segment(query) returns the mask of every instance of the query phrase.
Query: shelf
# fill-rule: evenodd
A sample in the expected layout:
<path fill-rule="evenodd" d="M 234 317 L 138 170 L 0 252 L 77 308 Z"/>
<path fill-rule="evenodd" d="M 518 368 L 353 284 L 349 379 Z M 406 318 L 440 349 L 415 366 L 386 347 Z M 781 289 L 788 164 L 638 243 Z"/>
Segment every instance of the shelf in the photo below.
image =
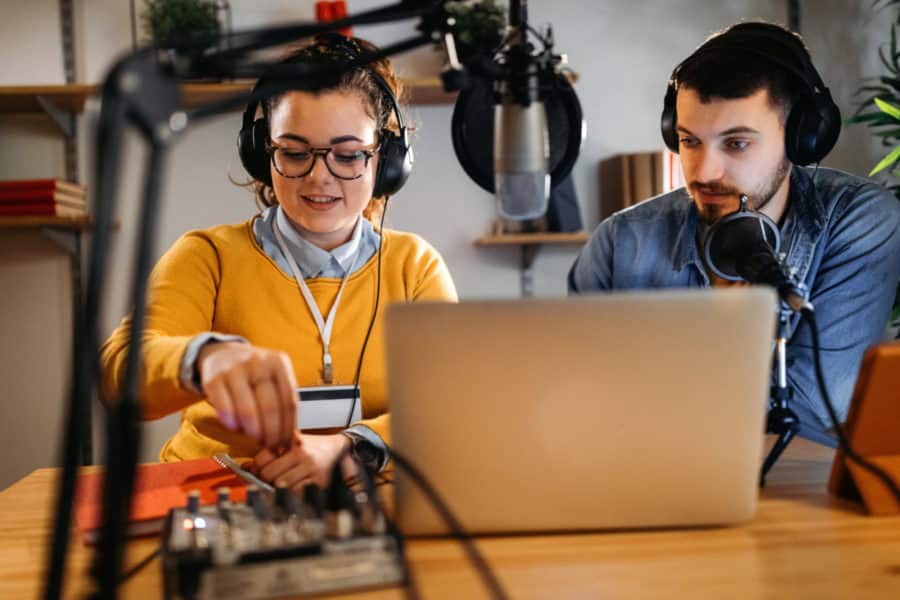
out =
<path fill-rule="evenodd" d="M 0 113 L 41 113 L 46 111 L 39 100 L 41 98 L 62 110 L 72 113 L 82 112 L 87 98 L 96 95 L 99 86 L 86 84 L 23 86 L 0 86 Z M 196 106 L 248 91 L 252 88 L 253 81 L 233 81 L 217 83 L 186 83 L 182 85 L 185 107 Z M 403 79 L 409 104 L 416 105 L 431 105 L 450 104 L 454 102 L 456 94 L 444 92 L 437 77 Z"/>
<path fill-rule="evenodd" d="M 543 245 L 571 245 L 584 244 L 590 237 L 590 233 L 586 231 L 568 233 L 550 232 L 495 234 L 489 234 L 475 240 L 474 245 L 482 247 L 508 247 L 515 246 L 519 247 L 521 252 L 520 265 L 520 289 L 522 297 L 529 297 L 533 295 L 533 264 L 538 252 Z"/>
<path fill-rule="evenodd" d="M 97 86 L 82 84 L 74 84 L 70 85 L 16 86 L 0 86 L 0 112 L 11 113 L 43 113 L 44 109 L 38 100 L 39 97 L 48 100 L 56 106 L 71 113 L 78 113 L 83 111 L 86 98 L 95 94 Z"/>
<path fill-rule="evenodd" d="M 568 233 L 549 232 L 535 233 L 505 234 L 488 234 L 474 241 L 475 245 L 482 246 L 501 246 L 551 244 L 581 244 L 586 242 L 590 238 L 590 233 L 586 231 L 579 231 Z"/>
<path fill-rule="evenodd" d="M 248 92 L 252 89 L 253 81 L 235 81 L 219 83 L 189 83 L 183 84 L 183 90 L 185 106 L 192 107 L 242 93 Z M 455 100 L 456 94 L 444 92 L 440 80 L 436 77 L 406 79 L 402 81 L 405 92 L 405 98 L 411 105 L 429 105 L 452 104 Z"/>
<path fill-rule="evenodd" d="M 55 228 L 80 231 L 92 228 L 93 224 L 92 218 L 88 216 L 78 217 L 25 216 L 5 216 L 0 218 L 0 229 L 23 229 L 50 228 Z"/>

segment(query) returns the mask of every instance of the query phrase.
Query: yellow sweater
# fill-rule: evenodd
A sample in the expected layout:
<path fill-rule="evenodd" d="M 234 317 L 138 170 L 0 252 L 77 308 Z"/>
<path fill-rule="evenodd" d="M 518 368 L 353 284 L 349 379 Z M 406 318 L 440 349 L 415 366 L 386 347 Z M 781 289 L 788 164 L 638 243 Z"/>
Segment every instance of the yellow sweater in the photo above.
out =
<path fill-rule="evenodd" d="M 294 278 L 284 273 L 254 240 L 252 220 L 236 225 L 225 225 L 185 234 L 161 258 L 150 276 L 147 320 L 143 340 L 144 365 L 138 387 L 144 420 L 156 419 L 182 409 L 180 428 L 160 451 L 160 461 L 187 460 L 225 451 L 237 457 L 252 457 L 261 449 L 258 441 L 225 428 L 217 418 L 214 408 L 200 395 L 181 386 L 178 372 L 190 338 L 205 331 L 240 335 L 256 346 L 281 350 L 291 357 L 298 386 L 321 385 L 322 342 Z M 455 288 L 442 258 L 428 243 L 414 234 L 387 230 L 383 232 L 381 293 L 379 310 L 365 354 L 360 380 L 363 419 L 360 423 L 369 427 L 390 444 L 385 369 L 383 315 L 389 302 L 456 301 Z M 335 383 L 352 384 L 363 341 L 374 308 L 377 268 L 377 254 L 347 280 L 335 320 L 331 344 Z M 125 318 L 101 348 L 104 398 L 116 398 L 125 372 L 125 356 L 131 316 Z M 339 288 L 340 278 L 314 278 L 306 281 L 323 314 L 327 314 Z"/>

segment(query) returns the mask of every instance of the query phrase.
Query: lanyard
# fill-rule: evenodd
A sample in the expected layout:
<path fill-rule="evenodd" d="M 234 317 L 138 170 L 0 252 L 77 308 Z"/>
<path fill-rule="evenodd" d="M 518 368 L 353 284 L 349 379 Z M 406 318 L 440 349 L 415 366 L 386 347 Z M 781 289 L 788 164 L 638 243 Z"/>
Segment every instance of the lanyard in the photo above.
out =
<path fill-rule="evenodd" d="M 323 346 L 323 382 L 330 385 L 333 381 L 333 364 L 330 352 L 330 343 L 336 312 L 347 280 L 354 268 L 358 258 L 359 251 L 342 279 L 342 281 L 326 320 L 324 319 L 312 294 L 308 287 L 292 254 L 288 249 L 277 224 L 272 228 L 279 246 L 292 271 L 309 310 L 317 326 Z"/>

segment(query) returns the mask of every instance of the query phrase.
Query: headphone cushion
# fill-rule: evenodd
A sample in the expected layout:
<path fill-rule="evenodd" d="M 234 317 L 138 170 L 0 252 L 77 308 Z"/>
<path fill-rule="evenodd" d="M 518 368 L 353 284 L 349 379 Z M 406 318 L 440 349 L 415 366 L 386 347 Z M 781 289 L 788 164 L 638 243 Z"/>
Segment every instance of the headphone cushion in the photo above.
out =
<path fill-rule="evenodd" d="M 785 125 L 785 144 L 787 157 L 794 164 L 802 166 L 821 161 L 834 146 L 840 134 L 841 124 L 840 111 L 827 94 L 818 94 L 814 97 L 806 96 L 798 99 L 792 108 Z"/>
<path fill-rule="evenodd" d="M 675 85 L 670 82 L 667 87 L 661 119 L 661 131 L 662 137 L 668 149 L 677 154 L 679 149 L 677 130 L 677 116 L 676 107 L 677 91 Z"/>
<path fill-rule="evenodd" d="M 412 170 L 414 158 L 412 149 L 408 146 L 403 137 L 384 129 L 381 134 L 383 140 L 379 152 L 378 163 L 373 191 L 373 197 L 378 197 L 395 194 L 404 185 Z"/>
<path fill-rule="evenodd" d="M 268 140 L 268 123 L 264 118 L 255 119 L 249 127 L 242 128 L 238 135 L 238 153 L 243 166 L 249 175 L 255 179 L 269 186 L 272 185 L 270 161 L 266 148 Z"/>

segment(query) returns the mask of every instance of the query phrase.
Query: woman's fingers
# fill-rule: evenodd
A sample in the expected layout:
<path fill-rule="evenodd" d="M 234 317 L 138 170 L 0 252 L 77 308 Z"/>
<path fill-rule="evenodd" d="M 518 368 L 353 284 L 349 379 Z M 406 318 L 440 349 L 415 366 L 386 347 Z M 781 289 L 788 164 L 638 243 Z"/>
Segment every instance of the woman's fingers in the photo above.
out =
<path fill-rule="evenodd" d="M 291 488 L 312 476 L 315 469 L 315 465 L 310 456 L 300 447 L 294 447 L 288 452 L 263 466 L 259 470 L 259 475 L 263 480 L 278 484 L 283 484 Z"/>
<path fill-rule="evenodd" d="M 228 388 L 234 403 L 240 427 L 246 434 L 264 442 L 263 425 L 264 416 L 259 409 L 255 392 L 246 373 L 241 371 L 232 371 L 228 377 Z"/>
<path fill-rule="evenodd" d="M 211 404 L 215 407 L 219 419 L 226 428 L 233 430 L 238 430 L 242 429 L 235 405 L 224 379 L 219 378 L 209 381 L 205 387 L 207 398 Z"/>
<path fill-rule="evenodd" d="M 255 398 L 261 425 L 261 440 L 265 446 L 272 448 L 282 446 L 288 442 L 290 438 L 283 435 L 281 403 L 278 390 L 274 379 L 268 378 L 251 382 L 250 387 Z"/>
<path fill-rule="evenodd" d="M 296 385 L 291 362 L 285 353 L 256 347 L 243 343 L 226 343 L 212 345 L 202 350 L 198 364 L 204 389 L 210 402 L 214 406 L 221 421 L 229 429 L 240 430 L 269 448 L 286 447 L 290 445 L 296 425 Z"/>
<path fill-rule="evenodd" d="M 298 400 L 296 394 L 296 384 L 289 357 L 284 353 L 279 353 L 275 358 L 275 376 L 274 380 L 280 402 L 282 431 L 281 429 L 281 438 L 285 445 L 289 446 L 297 427 L 297 410 Z"/>

